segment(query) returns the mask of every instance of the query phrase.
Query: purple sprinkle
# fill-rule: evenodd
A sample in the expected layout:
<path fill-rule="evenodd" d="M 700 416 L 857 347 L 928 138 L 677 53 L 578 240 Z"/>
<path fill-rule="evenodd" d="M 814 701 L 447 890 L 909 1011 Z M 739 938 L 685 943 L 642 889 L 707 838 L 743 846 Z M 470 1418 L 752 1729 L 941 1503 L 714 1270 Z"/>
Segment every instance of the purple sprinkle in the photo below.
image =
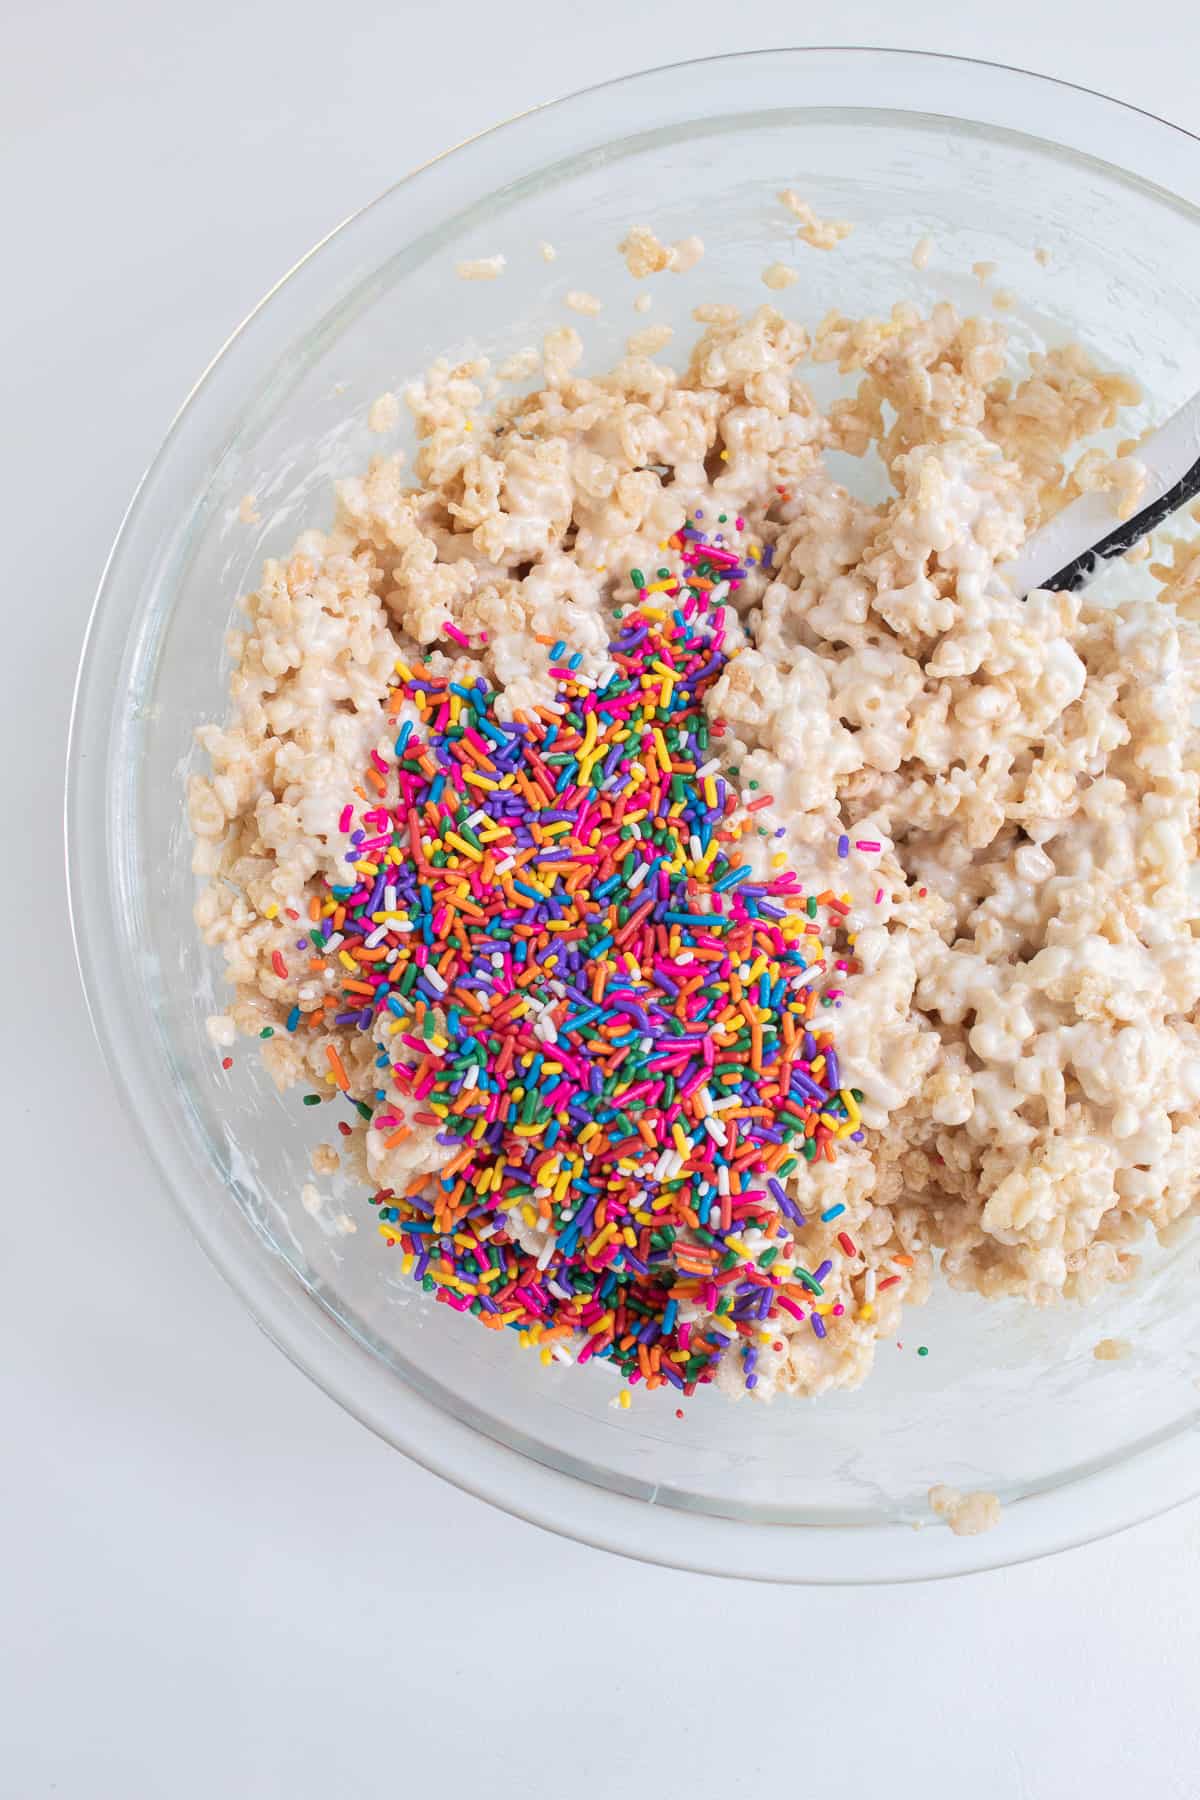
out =
<path fill-rule="evenodd" d="M 826 1329 L 822 1319 L 816 1312 L 810 1313 L 810 1320 L 813 1332 L 820 1339 L 826 1338 Z"/>

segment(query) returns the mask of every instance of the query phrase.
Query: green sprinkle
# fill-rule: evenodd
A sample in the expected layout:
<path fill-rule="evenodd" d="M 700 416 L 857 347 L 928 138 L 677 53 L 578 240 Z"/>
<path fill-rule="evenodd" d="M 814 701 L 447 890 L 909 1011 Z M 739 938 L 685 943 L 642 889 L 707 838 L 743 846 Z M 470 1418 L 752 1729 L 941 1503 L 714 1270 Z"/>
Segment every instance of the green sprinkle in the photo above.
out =
<path fill-rule="evenodd" d="M 630 571 L 630 579 L 633 586 L 639 590 L 644 588 L 646 584 L 646 579 L 642 570 L 635 568 Z M 620 609 L 614 609 L 614 616 L 621 617 Z"/>
<path fill-rule="evenodd" d="M 260 1038 L 267 1039 L 273 1037 L 274 1033 L 273 1028 L 267 1027 L 260 1031 Z"/>
<path fill-rule="evenodd" d="M 303 1095 L 303 1104 L 307 1106 L 320 1105 L 323 1097 L 315 1093 Z"/>
<path fill-rule="evenodd" d="M 918 1347 L 917 1354 L 923 1357 L 927 1356 L 929 1353 L 927 1346 L 922 1345 Z"/>

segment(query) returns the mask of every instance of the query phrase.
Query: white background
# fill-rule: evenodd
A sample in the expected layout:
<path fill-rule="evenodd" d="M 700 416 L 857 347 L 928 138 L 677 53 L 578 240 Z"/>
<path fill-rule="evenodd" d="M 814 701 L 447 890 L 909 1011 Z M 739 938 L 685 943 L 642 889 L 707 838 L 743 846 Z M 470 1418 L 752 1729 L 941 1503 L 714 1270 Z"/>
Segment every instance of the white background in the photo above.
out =
<path fill-rule="evenodd" d="M 736 1796 L 759 1784 L 821 1800 L 871 1794 L 986 1800 L 1193 1799 L 1200 1787 L 1200 1509 L 1193 1507 L 1110 1542 L 1031 1567 L 937 1585 L 869 1592 L 772 1590 L 627 1565 L 494 1514 L 407 1463 L 341 1414 L 258 1334 L 177 1222 L 135 1146 L 84 1022 L 69 945 L 59 865 L 60 776 L 71 683 L 91 593 L 129 493 L 189 384 L 250 305 L 309 244 L 417 162 L 516 109 L 640 65 L 778 42 L 878 42 L 986 56 L 1077 79 L 1200 129 L 1191 0 L 1152 0 L 1105 18 L 1089 0 L 1006 0 L 975 21 L 965 0 L 821 9 L 756 0 L 551 8 L 523 0 L 321 6 L 310 0 L 9 0 L 0 50 L 0 364 L 7 641 L 0 783 L 15 851 L 3 896 L 10 998 L 0 1033 L 9 1150 L 0 1226 L 0 1796 L 188 1800 L 393 1794 Z"/>

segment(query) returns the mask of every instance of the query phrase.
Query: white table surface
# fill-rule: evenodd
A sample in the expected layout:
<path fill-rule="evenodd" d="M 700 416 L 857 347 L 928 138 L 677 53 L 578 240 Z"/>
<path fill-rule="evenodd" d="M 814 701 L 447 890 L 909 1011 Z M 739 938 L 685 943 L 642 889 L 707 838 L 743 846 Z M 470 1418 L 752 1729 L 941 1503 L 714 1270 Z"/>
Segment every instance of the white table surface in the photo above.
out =
<path fill-rule="evenodd" d="M 62 750 L 77 651 L 94 584 L 130 491 L 188 385 L 249 306 L 311 242 L 416 162 L 529 102 L 655 61 L 787 41 L 878 42 L 983 55 L 1065 75 L 1199 127 L 1198 94 L 1190 0 L 1150 0 L 1119 15 L 1069 0 L 1012 0 L 988 10 L 917 0 L 906 10 L 851 0 L 834 13 L 757 1 L 653 5 L 633 0 L 569 9 L 571 44 L 553 10 L 529 0 L 313 5 L 313 1 L 9 0 L 0 54 L 0 341 L 9 650 L 4 675 L 2 790 L 17 870 L 4 891 L 11 1005 L 1 1042 L 11 1148 L 0 1215 L 0 1797 L 185 1800 L 409 1794 L 734 1796 L 759 1783 L 822 1800 L 864 1795 L 1059 1800 L 1151 1793 L 1159 1800 L 1193 1800 L 1200 1788 L 1200 1508 L 1192 1507 L 1106 1543 L 1030 1567 L 937 1585 L 869 1592 L 773 1590 L 646 1569 L 550 1537 L 488 1510 L 407 1463 L 336 1409 L 260 1336 L 177 1221 L 133 1141 L 84 1020 L 67 931 L 58 849 Z"/>

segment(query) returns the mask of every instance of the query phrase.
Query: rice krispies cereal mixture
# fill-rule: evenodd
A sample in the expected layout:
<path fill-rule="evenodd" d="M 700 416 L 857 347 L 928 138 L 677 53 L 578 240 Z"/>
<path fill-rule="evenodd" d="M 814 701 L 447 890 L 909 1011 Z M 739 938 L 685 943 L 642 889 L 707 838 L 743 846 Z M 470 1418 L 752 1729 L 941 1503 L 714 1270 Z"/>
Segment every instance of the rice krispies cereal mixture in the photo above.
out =
<path fill-rule="evenodd" d="M 459 1308 L 514 1326 L 547 1356 L 604 1355 L 647 1385 L 816 1394 L 862 1382 L 906 1302 L 923 1300 L 938 1266 L 952 1287 L 1043 1303 L 1091 1297 L 1136 1270 L 1136 1242 L 1194 1207 L 1200 1187 L 1200 912 L 1187 875 L 1197 852 L 1200 553 L 1184 540 L 1152 567 L 1157 591 L 1113 606 L 1042 592 L 1014 597 L 999 570 L 1028 533 L 1102 473 L 1073 447 L 1114 423 L 1134 388 L 1072 347 L 1037 356 L 1014 371 L 1001 325 L 939 304 L 927 316 L 900 304 L 886 320 L 827 317 L 811 334 L 770 305 L 748 314 L 713 304 L 696 312 L 703 329 L 682 372 L 634 351 L 606 377 L 579 374 L 583 344 L 571 328 L 552 330 L 540 352 L 535 390 L 486 405 L 487 365 L 438 365 L 407 393 L 421 448 L 409 477 L 395 456 L 340 482 L 334 525 L 267 566 L 232 642 L 231 715 L 199 729 L 211 772 L 191 776 L 195 866 L 203 883 L 196 919 L 234 988 L 228 1014 L 213 1022 L 214 1041 L 255 1034 L 278 1086 L 353 1103 L 339 1127 L 342 1163 L 376 1190 L 382 1229 L 410 1269 Z M 393 822 L 376 787 L 412 781 L 398 766 L 397 721 L 419 741 L 477 702 L 483 752 L 533 729 L 542 752 L 617 682 L 612 651 L 642 629 L 658 601 L 670 663 L 674 632 L 699 674 L 684 714 L 692 753 L 719 762 L 731 881 L 764 897 L 783 877 L 814 902 L 833 900 L 843 938 L 828 949 L 820 978 L 772 997 L 739 965 L 762 1030 L 826 1029 L 829 1041 L 804 1039 L 800 1067 L 816 1080 L 831 1155 L 771 1148 L 787 1073 L 756 1128 L 767 1158 L 730 1249 L 728 1180 L 707 1186 L 665 1250 L 652 1229 L 661 1190 L 693 1178 L 658 1162 L 617 1164 L 614 1184 L 637 1186 L 606 1240 L 589 1244 L 588 1291 L 567 1301 L 572 1171 L 592 1166 L 567 1090 L 589 1095 L 586 1069 L 555 1074 L 559 1142 L 502 1207 L 497 1194 L 461 1198 L 463 1164 L 444 1106 L 422 1113 L 421 1094 L 447 1092 L 457 1021 L 448 997 L 428 988 L 417 1036 L 406 1003 L 346 1007 L 345 989 L 389 938 L 386 871 L 354 857 Z M 706 941 L 716 894 L 694 837 L 686 862 L 699 923 L 664 926 L 665 957 Z M 868 504 L 829 471 L 827 452 L 879 459 L 892 492 Z M 477 1287 L 420 1253 L 431 1216 L 484 1270 Z M 855 388 L 823 412 L 805 380 L 809 364 L 836 363 Z M 336 927 L 353 884 L 372 895 L 353 940 Z M 658 1309 L 622 1310 L 649 1257 Z M 576 1003 L 571 985 L 534 992 L 552 1022 Z M 657 1133 L 681 1103 L 657 1085 Z M 602 944 L 615 982 L 639 982 Z M 704 785 L 695 762 L 675 797 Z"/>

